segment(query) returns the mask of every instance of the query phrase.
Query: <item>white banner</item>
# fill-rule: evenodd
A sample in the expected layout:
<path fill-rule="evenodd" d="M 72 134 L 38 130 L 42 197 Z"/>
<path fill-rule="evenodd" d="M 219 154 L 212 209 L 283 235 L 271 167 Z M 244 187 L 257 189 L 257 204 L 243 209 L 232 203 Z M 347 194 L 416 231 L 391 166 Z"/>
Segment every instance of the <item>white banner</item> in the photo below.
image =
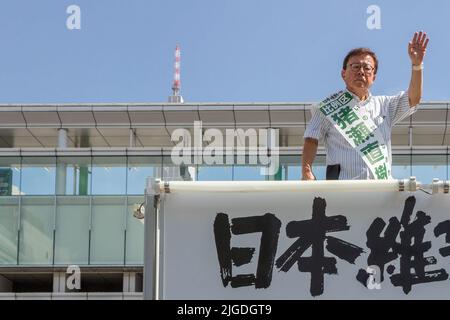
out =
<path fill-rule="evenodd" d="M 160 206 L 161 239 L 160 266 L 160 298 L 165 299 L 450 299 L 450 197 L 447 193 L 430 195 L 420 191 L 413 192 L 383 191 L 357 191 L 345 192 L 345 181 L 339 191 L 308 191 L 198 192 L 182 191 L 164 194 Z"/>

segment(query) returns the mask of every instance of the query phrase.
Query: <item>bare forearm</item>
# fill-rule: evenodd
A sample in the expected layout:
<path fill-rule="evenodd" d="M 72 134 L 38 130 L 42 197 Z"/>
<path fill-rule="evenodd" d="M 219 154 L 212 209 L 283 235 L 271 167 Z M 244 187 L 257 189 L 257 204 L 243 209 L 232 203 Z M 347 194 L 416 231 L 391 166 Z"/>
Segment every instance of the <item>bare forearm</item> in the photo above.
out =
<path fill-rule="evenodd" d="M 422 91 L 423 71 L 421 70 L 412 70 L 411 78 L 408 91 L 409 101 L 411 107 L 415 106 L 420 103 L 420 102 L 422 95 Z"/>
<path fill-rule="evenodd" d="M 415 33 L 412 40 L 408 43 L 408 52 L 412 65 L 412 73 L 408 93 L 410 106 L 415 106 L 420 103 L 422 95 L 422 65 L 426 50 L 429 40 L 424 32 L 420 31 Z"/>
<path fill-rule="evenodd" d="M 303 179 L 307 179 L 309 177 L 313 177 L 312 169 L 312 165 L 316 156 L 318 145 L 318 140 L 316 139 L 310 138 L 306 138 L 304 142 L 302 160 L 302 175 Z"/>

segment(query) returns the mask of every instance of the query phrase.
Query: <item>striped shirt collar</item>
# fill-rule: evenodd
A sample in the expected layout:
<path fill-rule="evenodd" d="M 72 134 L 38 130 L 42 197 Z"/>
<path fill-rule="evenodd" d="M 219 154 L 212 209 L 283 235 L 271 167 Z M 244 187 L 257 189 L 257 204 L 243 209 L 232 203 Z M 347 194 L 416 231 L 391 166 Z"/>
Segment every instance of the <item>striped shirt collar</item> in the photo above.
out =
<path fill-rule="evenodd" d="M 352 95 L 356 100 L 358 104 L 361 103 L 363 105 L 367 104 L 372 98 L 373 97 L 370 91 L 368 92 L 368 96 L 366 100 L 362 101 L 360 101 L 359 97 L 350 91 L 346 88 L 345 91 L 346 91 Z"/>

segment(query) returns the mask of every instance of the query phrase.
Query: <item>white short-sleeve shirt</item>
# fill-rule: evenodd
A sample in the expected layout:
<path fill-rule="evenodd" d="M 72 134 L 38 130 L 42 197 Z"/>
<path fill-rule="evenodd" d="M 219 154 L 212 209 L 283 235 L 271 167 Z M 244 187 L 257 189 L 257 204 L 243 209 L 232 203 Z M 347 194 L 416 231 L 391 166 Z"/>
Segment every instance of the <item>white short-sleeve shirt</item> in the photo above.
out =
<path fill-rule="evenodd" d="M 339 180 L 360 179 L 374 179 L 373 175 L 368 167 L 357 151 L 352 147 L 326 117 L 322 112 L 316 112 L 318 105 L 315 105 L 312 111 L 312 118 L 305 131 L 304 138 L 312 138 L 323 141 L 326 152 L 326 164 L 331 165 L 340 164 L 341 168 Z M 415 112 L 417 108 L 409 105 L 408 93 L 402 90 L 399 94 L 392 96 L 374 96 L 369 93 L 369 97 L 364 101 L 358 103 L 362 113 L 366 113 L 379 129 L 387 145 L 389 157 L 388 165 L 391 169 L 392 162 L 391 139 L 391 130 L 393 125 Z M 360 99 L 350 92 L 357 101 Z"/>

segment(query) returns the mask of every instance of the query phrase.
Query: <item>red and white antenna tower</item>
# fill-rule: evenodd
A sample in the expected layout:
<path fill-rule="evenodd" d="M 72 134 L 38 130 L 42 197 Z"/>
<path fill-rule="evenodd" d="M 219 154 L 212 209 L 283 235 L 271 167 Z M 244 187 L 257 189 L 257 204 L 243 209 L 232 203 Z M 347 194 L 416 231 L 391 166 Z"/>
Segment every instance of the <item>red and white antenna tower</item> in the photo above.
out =
<path fill-rule="evenodd" d="M 178 44 L 175 49 L 175 53 L 174 72 L 174 79 L 172 87 L 173 95 L 169 97 L 169 102 L 174 102 L 178 103 L 183 102 L 183 98 L 180 95 L 180 84 L 181 86 L 180 77 L 180 57 L 181 59 L 180 52 L 180 47 Z"/>
<path fill-rule="evenodd" d="M 179 45 L 177 45 L 175 50 L 175 54 L 174 73 L 174 80 L 172 88 L 173 92 L 173 95 L 179 95 L 180 87 L 180 49 Z"/>

